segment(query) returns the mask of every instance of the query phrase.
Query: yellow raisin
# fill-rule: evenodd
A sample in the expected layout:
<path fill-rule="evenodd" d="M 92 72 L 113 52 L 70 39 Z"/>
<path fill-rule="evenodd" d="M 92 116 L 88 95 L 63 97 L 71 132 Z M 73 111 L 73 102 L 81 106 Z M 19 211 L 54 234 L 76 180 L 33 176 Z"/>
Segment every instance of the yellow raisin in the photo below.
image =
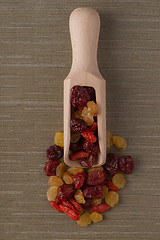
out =
<path fill-rule="evenodd" d="M 127 148 L 127 144 L 126 140 L 122 137 L 118 136 L 113 136 L 112 139 L 113 139 L 113 143 L 114 143 L 116 147 L 122 151 L 123 151 Z"/>
<path fill-rule="evenodd" d="M 56 171 L 56 176 L 60 177 L 61 179 L 63 175 L 66 168 L 66 165 L 62 162 L 57 166 Z"/>
<path fill-rule="evenodd" d="M 104 170 L 103 167 L 94 167 L 96 168 L 92 168 L 88 169 L 88 173 L 93 171 L 96 170 L 103 171 Z"/>
<path fill-rule="evenodd" d="M 57 196 L 58 186 L 52 186 L 52 188 L 51 186 L 47 192 L 47 197 L 48 201 L 55 201 L 55 200 Z"/>
<path fill-rule="evenodd" d="M 79 204 L 84 204 L 85 202 L 84 196 L 82 191 L 79 189 L 78 189 L 75 194 L 74 197 Z"/>
<path fill-rule="evenodd" d="M 106 133 L 106 148 L 108 149 L 113 145 L 114 145 L 112 138 L 112 136 L 111 132 L 107 130 Z"/>
<path fill-rule="evenodd" d="M 55 136 L 54 141 L 57 146 L 64 147 L 64 133 L 62 132 L 56 132 Z"/>
<path fill-rule="evenodd" d="M 71 143 L 74 143 L 79 142 L 77 141 L 81 138 L 81 134 L 80 133 L 76 133 L 72 132 L 71 135 L 71 140 L 70 138 Z"/>
<path fill-rule="evenodd" d="M 119 196 L 117 192 L 113 191 L 109 191 L 106 196 L 105 198 L 105 202 L 111 207 L 113 207 L 118 204 L 119 198 Z"/>
<path fill-rule="evenodd" d="M 63 177 L 64 182 L 67 184 L 72 184 L 73 182 L 72 175 L 68 172 L 64 172 Z"/>
<path fill-rule="evenodd" d="M 88 101 L 87 104 L 88 112 L 94 115 L 95 116 L 96 116 L 98 112 L 98 108 L 97 104 L 93 101 Z"/>
<path fill-rule="evenodd" d="M 102 188 L 103 188 L 102 197 L 101 199 L 104 199 L 106 196 L 109 190 L 107 186 L 103 185 Z"/>
<path fill-rule="evenodd" d="M 83 213 L 80 217 L 80 220 L 77 221 L 77 224 L 80 226 L 89 226 L 87 225 L 91 224 L 92 220 L 91 220 L 89 212 L 87 212 Z"/>
<path fill-rule="evenodd" d="M 73 175 L 75 175 L 75 174 L 83 172 L 83 168 L 79 167 L 72 167 L 67 170 L 67 171 Z"/>
<path fill-rule="evenodd" d="M 121 173 L 116 173 L 112 178 L 112 180 L 113 184 L 119 188 L 123 188 L 126 183 L 126 180 L 123 174 Z"/>
<path fill-rule="evenodd" d="M 101 203 L 101 198 L 93 198 L 91 204 L 92 205 L 97 205 Z"/>
<path fill-rule="evenodd" d="M 103 215 L 97 212 L 94 212 L 89 215 L 91 216 L 89 216 L 91 220 L 95 223 L 99 222 L 103 220 Z"/>
<path fill-rule="evenodd" d="M 48 181 L 48 184 L 51 186 L 58 186 L 58 187 L 63 185 L 63 182 L 61 178 L 57 176 L 51 176 Z"/>
<path fill-rule="evenodd" d="M 82 118 L 88 125 L 89 127 L 94 121 L 94 115 L 92 113 L 88 112 L 88 108 L 86 107 L 84 107 L 82 111 Z"/>

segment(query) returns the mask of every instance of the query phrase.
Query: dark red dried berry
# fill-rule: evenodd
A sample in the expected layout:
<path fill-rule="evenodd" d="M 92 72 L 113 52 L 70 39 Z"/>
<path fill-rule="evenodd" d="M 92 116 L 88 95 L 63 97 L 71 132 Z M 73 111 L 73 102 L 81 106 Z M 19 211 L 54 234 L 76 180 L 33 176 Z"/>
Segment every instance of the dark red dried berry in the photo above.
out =
<path fill-rule="evenodd" d="M 88 92 L 88 93 L 90 97 L 90 101 L 92 101 L 96 102 L 95 89 L 92 87 L 86 87 L 88 86 L 85 87 Z"/>
<path fill-rule="evenodd" d="M 104 168 L 105 168 L 107 173 L 109 173 L 111 177 L 116 173 L 118 172 L 118 157 L 113 153 L 109 153 L 107 154 L 106 163 L 104 164 Z"/>
<path fill-rule="evenodd" d="M 82 187 L 84 183 L 86 176 L 86 174 L 82 172 L 83 173 L 78 173 L 72 176 L 73 181 L 75 186 L 75 189 L 78 189 Z"/>
<path fill-rule="evenodd" d="M 103 170 L 104 171 L 98 170 L 94 170 L 90 172 L 89 172 L 87 177 L 86 180 L 86 184 L 91 185 L 104 185 L 106 182 L 106 178 L 107 176 L 105 171 Z"/>
<path fill-rule="evenodd" d="M 83 149 L 90 154 L 95 155 L 99 153 L 100 151 L 99 146 L 97 142 L 95 143 L 90 143 L 86 140 L 84 140 L 82 144 Z"/>
<path fill-rule="evenodd" d="M 122 156 L 124 157 L 120 157 L 119 160 L 119 168 L 122 172 L 127 174 L 131 174 L 134 168 L 134 161 L 132 157 L 130 156 Z"/>
<path fill-rule="evenodd" d="M 93 122 L 90 127 L 90 129 L 93 133 L 94 132 L 97 130 L 97 122 Z"/>
<path fill-rule="evenodd" d="M 74 85 L 76 86 L 72 87 L 71 92 L 71 101 L 72 105 L 78 109 L 78 110 L 82 110 L 86 103 L 90 100 L 90 96 L 87 90 L 85 90 L 87 89 L 83 87 L 78 85 Z"/>
<path fill-rule="evenodd" d="M 76 118 L 73 118 L 71 121 L 70 127 L 72 132 L 79 133 L 80 133 L 84 132 L 87 128 L 88 125 L 87 124 L 84 120 Z"/>
<path fill-rule="evenodd" d="M 56 175 L 56 170 L 57 166 L 61 163 L 57 160 L 50 160 L 48 161 L 47 161 L 45 165 L 44 170 L 47 176 L 52 176 Z"/>
<path fill-rule="evenodd" d="M 53 145 L 49 147 L 46 152 L 46 157 L 50 160 L 57 160 L 61 158 L 63 154 L 63 150 L 62 147 L 54 145 Z"/>
<path fill-rule="evenodd" d="M 70 143 L 70 150 L 73 152 L 75 152 L 83 150 L 82 146 L 83 145 L 79 142 L 75 143 Z"/>
<path fill-rule="evenodd" d="M 87 158 L 79 159 L 79 162 L 82 167 L 89 168 L 93 166 L 95 164 L 96 160 L 96 155 L 91 155 Z"/>
<path fill-rule="evenodd" d="M 84 197 L 89 198 L 100 198 L 102 197 L 103 189 L 101 185 L 100 186 L 98 185 L 96 186 L 88 186 L 84 187 L 83 192 Z"/>
<path fill-rule="evenodd" d="M 58 195 L 61 200 L 66 201 L 73 196 L 75 192 L 75 188 L 73 184 L 64 184 L 58 188 Z"/>
<path fill-rule="evenodd" d="M 85 209 L 89 207 L 90 205 L 91 207 L 92 199 L 90 198 L 85 198 L 85 203 L 81 205 L 85 208 Z"/>

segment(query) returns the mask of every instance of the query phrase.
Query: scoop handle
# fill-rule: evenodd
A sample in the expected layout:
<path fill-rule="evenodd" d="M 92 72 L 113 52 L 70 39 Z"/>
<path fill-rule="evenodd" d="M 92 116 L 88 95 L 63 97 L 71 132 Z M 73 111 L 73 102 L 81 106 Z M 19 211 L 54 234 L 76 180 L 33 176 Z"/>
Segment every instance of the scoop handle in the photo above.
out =
<path fill-rule="evenodd" d="M 93 9 L 84 7 L 80 8 L 74 9 L 70 16 L 69 23 L 70 32 L 72 47 L 72 66 L 69 75 L 80 72 L 89 72 L 101 77 L 101 75 L 98 68 L 97 61 L 97 48 L 99 35 L 100 25 L 100 21 L 99 14 Z"/>

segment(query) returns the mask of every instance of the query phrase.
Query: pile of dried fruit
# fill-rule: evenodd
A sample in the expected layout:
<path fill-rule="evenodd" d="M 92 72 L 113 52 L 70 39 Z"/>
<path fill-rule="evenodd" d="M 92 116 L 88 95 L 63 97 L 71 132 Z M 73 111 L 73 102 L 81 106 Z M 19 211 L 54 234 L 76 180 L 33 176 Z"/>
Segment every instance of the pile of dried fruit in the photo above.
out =
<path fill-rule="evenodd" d="M 105 165 L 101 167 L 85 169 L 78 167 L 74 167 L 68 168 L 64 163 L 59 161 L 63 154 L 63 132 L 59 132 L 55 134 L 55 145 L 49 147 L 46 153 L 46 156 L 48 160 L 45 165 L 44 170 L 47 176 L 50 176 L 48 183 L 50 187 L 47 193 L 47 198 L 53 208 L 60 212 L 64 213 L 72 219 L 76 221 L 79 226 L 88 226 L 91 222 L 95 223 L 100 222 L 103 218 L 102 213 L 107 211 L 118 203 L 119 199 L 119 194 L 117 193 L 120 188 L 123 188 L 126 183 L 123 173 L 128 174 L 132 173 L 134 166 L 134 162 L 131 156 L 118 157 L 113 153 L 108 153 Z M 114 145 L 122 151 L 126 149 L 127 144 L 124 138 L 118 136 L 114 136 L 107 130 L 107 149 Z M 94 152 L 94 148 L 90 147 L 90 153 Z M 88 145 L 84 150 L 87 154 Z M 86 145 L 89 143 L 84 143 L 82 144 Z"/>

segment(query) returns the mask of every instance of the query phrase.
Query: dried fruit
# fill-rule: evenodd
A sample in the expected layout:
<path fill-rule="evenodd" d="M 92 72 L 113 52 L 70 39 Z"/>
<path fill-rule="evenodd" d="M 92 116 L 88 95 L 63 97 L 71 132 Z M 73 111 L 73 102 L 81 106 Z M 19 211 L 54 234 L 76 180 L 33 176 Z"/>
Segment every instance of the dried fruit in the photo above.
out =
<path fill-rule="evenodd" d="M 75 152 L 83 150 L 82 145 L 80 141 L 76 142 L 78 143 L 70 143 L 70 150 L 73 152 Z"/>
<path fill-rule="evenodd" d="M 55 136 L 54 141 L 57 146 L 64 147 L 64 133 L 62 132 L 56 132 Z"/>
<path fill-rule="evenodd" d="M 87 225 L 91 224 L 92 220 L 90 218 L 90 214 L 87 212 L 83 213 L 80 217 L 80 218 L 77 222 L 78 225 L 81 226 L 89 226 Z"/>
<path fill-rule="evenodd" d="M 91 216 L 89 216 L 91 220 L 95 223 L 99 222 L 103 220 L 103 215 L 99 213 L 95 212 L 94 212 L 89 215 Z"/>
<path fill-rule="evenodd" d="M 75 161 L 82 158 L 86 158 L 90 155 L 88 153 L 83 151 L 81 151 L 74 153 L 70 154 L 70 156 L 69 157 L 71 161 Z"/>
<path fill-rule="evenodd" d="M 107 178 L 106 173 L 103 169 L 103 171 L 99 170 L 95 170 L 90 172 L 89 172 L 87 177 L 86 180 L 86 184 L 91 185 L 104 185 L 106 182 L 106 176 Z"/>
<path fill-rule="evenodd" d="M 105 199 L 106 203 L 111 207 L 113 207 L 118 204 L 119 198 L 119 196 L 117 192 L 113 191 L 109 191 L 106 196 Z"/>
<path fill-rule="evenodd" d="M 72 118 L 70 125 L 71 131 L 75 133 L 81 133 L 86 130 L 88 125 L 87 124 L 84 120 L 80 119 Z"/>
<path fill-rule="evenodd" d="M 58 186 L 52 186 L 54 187 L 50 187 L 47 192 L 47 197 L 48 201 L 55 201 L 57 196 L 57 194 Z"/>
<path fill-rule="evenodd" d="M 44 170 L 47 176 L 52 176 L 56 175 L 56 170 L 57 166 L 61 163 L 57 160 L 50 160 L 48 161 L 47 161 L 45 165 Z"/>
<path fill-rule="evenodd" d="M 49 160 L 57 160 L 61 158 L 63 154 L 63 150 L 62 147 L 54 145 L 51 146 L 47 149 L 46 156 Z"/>
<path fill-rule="evenodd" d="M 81 212 L 83 211 L 83 207 L 73 198 L 71 198 L 70 201 L 74 206 L 75 208 Z"/>
<path fill-rule="evenodd" d="M 89 173 L 96 170 L 103 171 L 104 171 L 104 168 L 102 167 L 94 167 L 96 168 L 92 168 L 88 169 L 88 173 Z"/>
<path fill-rule="evenodd" d="M 122 156 L 124 157 L 120 157 L 119 160 L 119 168 L 122 172 L 127 174 L 131 174 L 134 168 L 134 161 L 132 157 L 130 156 Z"/>
<path fill-rule="evenodd" d="M 65 201 L 69 199 L 73 196 L 75 192 L 75 188 L 73 184 L 65 184 L 61 186 L 58 188 L 58 195 L 61 200 Z"/>
<path fill-rule="evenodd" d="M 112 136 L 111 132 L 107 130 L 106 133 L 106 148 L 108 149 L 113 145 L 114 145 L 112 138 Z"/>
<path fill-rule="evenodd" d="M 90 97 L 90 100 L 96 101 L 95 91 L 96 90 L 92 87 L 85 86 L 86 90 L 87 90 Z"/>
<path fill-rule="evenodd" d="M 93 198 L 91 204 L 92 205 L 99 205 L 101 202 L 101 198 Z"/>
<path fill-rule="evenodd" d="M 74 85 L 76 86 L 72 87 L 71 92 L 71 101 L 72 105 L 78 109 L 78 110 L 82 110 L 82 109 L 85 105 L 90 99 L 90 96 L 87 90 L 85 90 L 87 89 L 83 87 L 78 85 Z"/>
<path fill-rule="evenodd" d="M 71 202 L 67 201 L 62 201 L 62 205 L 70 208 L 77 214 L 79 215 L 80 213 L 80 211 L 74 207 L 74 206 Z"/>
<path fill-rule="evenodd" d="M 82 134 L 78 133 L 71 132 L 71 140 L 70 138 L 71 143 L 77 143 L 81 137 L 81 135 Z"/>
<path fill-rule="evenodd" d="M 78 214 L 74 212 L 75 211 L 70 208 L 66 206 L 64 206 L 61 204 L 59 205 L 62 211 L 69 217 L 73 220 L 77 220 L 75 221 L 79 220 L 79 215 Z"/>
<path fill-rule="evenodd" d="M 122 151 L 123 151 L 127 148 L 127 144 L 126 140 L 122 137 L 118 136 L 113 136 L 112 139 L 116 147 Z"/>
<path fill-rule="evenodd" d="M 115 184 L 109 180 L 108 181 L 107 179 L 106 184 L 110 191 L 118 191 L 118 190 L 117 186 L 113 185 Z"/>
<path fill-rule="evenodd" d="M 73 118 L 77 118 L 82 119 L 81 113 L 83 112 L 79 111 L 76 111 L 71 115 Z"/>
<path fill-rule="evenodd" d="M 94 155 L 90 155 L 88 158 L 80 159 L 79 162 L 82 167 L 89 168 L 93 166 L 95 164 L 96 160 L 96 156 Z"/>
<path fill-rule="evenodd" d="M 48 184 L 51 186 L 58 186 L 58 187 L 63 185 L 63 182 L 61 178 L 57 176 L 51 176 L 48 181 Z"/>
<path fill-rule="evenodd" d="M 94 115 L 95 116 L 96 116 L 98 112 L 98 108 L 97 104 L 93 101 L 88 101 L 87 104 L 88 112 Z"/>
<path fill-rule="evenodd" d="M 78 189 L 75 194 L 74 197 L 79 204 L 85 204 L 86 201 L 85 201 L 83 193 L 80 189 Z"/>
<path fill-rule="evenodd" d="M 118 172 L 118 157 L 113 153 L 109 153 L 107 154 L 106 163 L 104 164 L 104 168 L 105 168 L 107 173 L 109 173 L 111 177 L 116 173 Z"/>
<path fill-rule="evenodd" d="M 104 203 L 101 203 L 101 204 L 93 206 L 89 206 L 87 209 L 94 212 L 105 212 L 109 210 L 110 208 L 110 206 Z"/>
<path fill-rule="evenodd" d="M 99 153 L 100 151 L 99 146 L 97 142 L 95 143 L 90 143 L 86 140 L 84 140 L 82 144 L 83 149 L 90 154 L 95 155 Z"/>
<path fill-rule="evenodd" d="M 84 107 L 81 113 L 81 117 L 88 125 L 89 127 L 94 121 L 94 115 L 92 113 L 88 112 L 88 108 L 86 107 Z"/>
<path fill-rule="evenodd" d="M 92 201 L 92 199 L 90 198 L 85 198 L 85 203 L 81 205 L 86 209 L 91 205 Z"/>
<path fill-rule="evenodd" d="M 73 182 L 74 180 L 75 189 L 78 189 L 82 187 L 84 183 L 86 176 L 86 174 L 82 172 L 83 173 L 78 173 L 72 176 Z"/>
<path fill-rule="evenodd" d="M 106 196 L 109 190 L 107 186 L 103 185 L 102 187 L 103 189 L 102 198 L 103 200 Z"/>
<path fill-rule="evenodd" d="M 56 171 L 56 176 L 60 177 L 61 179 L 63 175 L 66 168 L 66 165 L 62 162 L 57 166 Z"/>
<path fill-rule="evenodd" d="M 58 204 L 52 201 L 49 201 L 51 206 L 56 210 L 60 212 L 63 212 L 61 208 L 60 208 Z"/>
<path fill-rule="evenodd" d="M 126 179 L 125 179 L 123 174 L 119 173 L 117 173 L 112 177 L 112 181 L 115 186 L 119 188 L 123 188 L 126 183 Z"/>
<path fill-rule="evenodd" d="M 93 132 L 95 132 L 97 128 L 97 122 L 93 122 L 90 127 L 90 130 Z"/>
<path fill-rule="evenodd" d="M 98 185 L 96 186 L 88 186 L 84 187 L 83 192 L 84 197 L 89 198 L 101 198 L 102 196 L 102 191 L 103 193 L 102 186 Z"/>
<path fill-rule="evenodd" d="M 79 167 L 72 167 L 67 170 L 70 174 L 74 175 L 80 172 L 83 172 L 83 168 Z"/>
<path fill-rule="evenodd" d="M 57 196 L 55 200 L 55 203 L 59 205 L 61 202 L 60 198 Z"/>
<path fill-rule="evenodd" d="M 91 131 L 88 127 L 85 131 L 81 132 L 81 135 L 90 143 L 94 143 L 98 140 L 97 139 L 92 131 Z"/>
<path fill-rule="evenodd" d="M 73 182 L 72 175 L 68 172 L 64 172 L 63 177 L 64 182 L 67 184 L 72 184 Z"/>

